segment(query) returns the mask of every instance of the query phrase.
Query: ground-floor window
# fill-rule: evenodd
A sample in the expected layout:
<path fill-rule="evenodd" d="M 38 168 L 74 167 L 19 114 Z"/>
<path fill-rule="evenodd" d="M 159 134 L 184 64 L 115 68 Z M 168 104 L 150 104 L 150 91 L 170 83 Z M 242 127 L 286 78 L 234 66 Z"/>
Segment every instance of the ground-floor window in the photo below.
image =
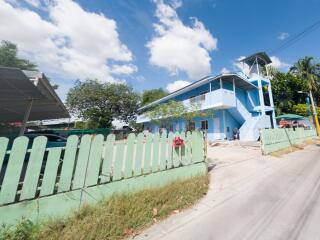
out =
<path fill-rule="evenodd" d="M 187 130 L 190 131 L 194 131 L 195 129 L 195 122 L 194 121 L 190 121 L 189 123 L 188 121 Z"/>
<path fill-rule="evenodd" d="M 208 121 L 206 120 L 202 120 L 201 123 L 201 130 L 208 130 Z"/>

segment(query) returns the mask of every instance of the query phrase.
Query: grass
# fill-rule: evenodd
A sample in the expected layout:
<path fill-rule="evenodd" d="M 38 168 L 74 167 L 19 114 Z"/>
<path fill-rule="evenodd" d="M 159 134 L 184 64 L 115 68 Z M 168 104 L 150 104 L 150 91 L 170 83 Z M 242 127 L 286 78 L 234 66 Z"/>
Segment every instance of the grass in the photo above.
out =
<path fill-rule="evenodd" d="M 318 143 L 318 139 L 307 139 L 309 140 L 305 140 L 303 143 L 299 144 L 294 144 L 290 147 L 285 148 L 274 152 L 270 153 L 271 156 L 277 157 L 281 157 L 286 154 L 300 150 L 304 149 L 304 147 L 311 144 L 315 144 Z"/>
<path fill-rule="evenodd" d="M 208 176 L 198 176 L 187 180 L 174 182 L 166 186 L 159 188 L 146 190 L 132 194 L 115 195 L 106 201 L 102 201 L 94 205 L 84 207 L 67 218 L 50 220 L 37 225 L 27 220 L 23 220 L 15 228 L 11 227 L 3 227 L 0 235 L 0 239 L 16 240 L 25 239 L 23 240 L 53 239 L 75 239 L 79 240 L 84 239 L 122 239 L 129 236 L 136 235 L 143 229 L 160 220 L 170 215 L 192 206 L 194 204 L 205 195 L 208 189 L 209 180 Z"/>

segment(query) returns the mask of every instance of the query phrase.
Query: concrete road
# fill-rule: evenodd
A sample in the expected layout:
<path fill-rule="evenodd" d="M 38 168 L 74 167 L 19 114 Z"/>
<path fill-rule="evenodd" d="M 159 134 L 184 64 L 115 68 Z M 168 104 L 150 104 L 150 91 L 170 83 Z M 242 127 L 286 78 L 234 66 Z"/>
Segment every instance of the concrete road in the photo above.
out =
<path fill-rule="evenodd" d="M 239 146 L 217 147 L 208 148 L 208 154 L 215 166 L 210 173 L 211 177 L 210 189 L 206 197 L 191 209 L 172 216 L 141 233 L 134 239 L 151 239 L 182 240 L 195 239 L 199 240 L 212 239 L 222 240 L 227 239 L 237 240 L 244 239 L 263 239 L 272 240 L 281 239 L 285 240 L 294 239 L 316 240 L 320 238 L 320 144 L 309 146 L 302 150 L 288 154 L 280 158 L 268 156 L 261 156 L 259 149 Z"/>

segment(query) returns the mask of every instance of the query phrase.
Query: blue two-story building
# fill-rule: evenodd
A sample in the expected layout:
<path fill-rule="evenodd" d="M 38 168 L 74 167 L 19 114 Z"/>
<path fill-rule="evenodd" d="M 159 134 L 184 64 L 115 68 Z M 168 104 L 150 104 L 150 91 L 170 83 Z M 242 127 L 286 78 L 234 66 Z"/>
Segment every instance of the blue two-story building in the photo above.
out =
<path fill-rule="evenodd" d="M 207 132 L 207 140 L 234 139 L 235 132 L 239 132 L 240 140 L 251 141 L 259 140 L 259 129 L 266 128 L 276 127 L 275 115 L 272 94 L 271 85 L 266 66 L 271 63 L 270 58 L 264 53 L 256 53 L 240 61 L 246 66 L 247 72 L 229 73 L 216 76 L 209 76 L 199 80 L 164 97 L 140 108 L 140 114 L 137 121 L 144 124 L 144 129 L 153 132 L 158 132 L 161 128 L 165 128 L 170 131 L 182 131 L 198 129 Z M 171 122 L 169 125 L 157 124 L 146 117 L 143 113 L 149 110 L 156 105 L 165 103 L 172 100 L 175 101 L 182 101 L 185 106 L 189 106 L 193 103 L 198 103 L 202 111 L 210 112 L 203 117 L 195 117 L 192 121 L 188 121 L 182 117 Z"/>

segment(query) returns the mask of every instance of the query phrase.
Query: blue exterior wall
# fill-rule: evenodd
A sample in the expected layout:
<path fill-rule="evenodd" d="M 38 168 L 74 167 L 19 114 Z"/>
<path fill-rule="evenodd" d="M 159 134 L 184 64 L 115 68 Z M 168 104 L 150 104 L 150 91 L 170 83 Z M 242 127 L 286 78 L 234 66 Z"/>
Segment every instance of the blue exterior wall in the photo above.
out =
<path fill-rule="evenodd" d="M 258 89 L 245 90 L 235 86 L 235 94 L 237 103 L 234 105 L 237 107 L 230 107 L 220 106 L 225 109 L 215 109 L 211 114 L 206 117 L 197 117 L 192 120 L 195 122 L 195 128 L 201 130 L 201 120 L 208 120 L 208 127 L 207 134 L 208 140 L 223 139 L 233 139 L 233 131 L 235 128 L 240 129 L 243 123 L 250 118 L 255 117 L 262 114 L 253 110 L 255 107 L 260 105 Z M 183 101 L 210 91 L 214 91 L 221 88 L 221 84 L 220 79 L 216 79 L 203 85 L 170 99 L 176 101 Z M 174 121 L 167 125 L 171 125 L 171 130 L 176 131 L 187 131 L 187 121 L 182 118 Z M 144 130 L 150 129 L 150 131 L 154 133 L 159 132 L 160 126 L 152 122 L 144 122 Z M 222 88 L 233 92 L 233 84 L 226 81 L 222 81 Z M 239 101 L 243 105 L 245 109 L 239 105 Z M 252 83 L 256 85 L 258 83 L 254 82 Z M 166 128 L 170 130 L 169 126 Z"/>
<path fill-rule="evenodd" d="M 233 128 L 239 128 L 240 126 L 239 122 L 236 121 L 228 111 L 229 110 L 217 110 L 210 114 L 206 117 L 196 117 L 191 121 L 195 121 L 195 128 L 199 130 L 201 129 L 201 121 L 206 120 L 208 121 L 208 129 L 207 134 L 208 140 L 221 139 L 233 139 Z M 179 119 L 170 123 L 173 127 L 173 131 L 186 131 L 187 127 L 186 124 L 187 124 L 185 119 Z M 150 132 L 155 133 L 159 132 L 160 128 L 157 124 L 151 122 L 147 122 L 143 124 L 145 130 L 150 129 Z M 214 128 L 218 126 L 214 126 L 214 122 L 213 118 L 219 118 L 219 127 L 218 131 L 214 134 Z M 223 119 L 223 111 L 225 115 L 225 126 Z M 224 131 L 226 125 L 226 136 Z M 167 129 L 168 131 L 171 129 Z"/>

